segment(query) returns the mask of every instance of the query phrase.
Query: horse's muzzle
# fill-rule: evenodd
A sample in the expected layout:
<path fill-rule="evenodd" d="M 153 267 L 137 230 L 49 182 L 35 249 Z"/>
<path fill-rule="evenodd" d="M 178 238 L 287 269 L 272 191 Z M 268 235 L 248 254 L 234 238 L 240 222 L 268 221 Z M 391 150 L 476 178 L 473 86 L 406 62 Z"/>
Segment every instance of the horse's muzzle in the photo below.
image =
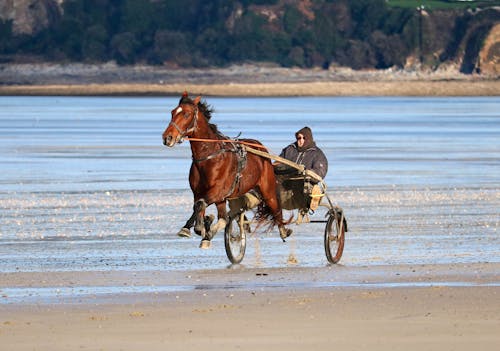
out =
<path fill-rule="evenodd" d="M 163 137 L 163 144 L 166 146 L 172 147 L 175 143 L 175 142 L 172 136 L 170 135 Z"/>

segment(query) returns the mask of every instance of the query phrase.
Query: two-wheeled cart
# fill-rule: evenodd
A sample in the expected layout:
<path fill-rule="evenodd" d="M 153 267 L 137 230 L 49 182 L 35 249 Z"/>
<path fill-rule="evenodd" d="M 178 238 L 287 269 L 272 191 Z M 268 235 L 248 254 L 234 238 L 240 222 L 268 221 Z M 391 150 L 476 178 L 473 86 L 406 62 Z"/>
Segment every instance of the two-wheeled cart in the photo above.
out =
<path fill-rule="evenodd" d="M 325 223 L 324 236 L 324 247 L 327 260 L 333 264 L 338 263 L 342 256 L 344 247 L 345 235 L 347 228 L 347 222 L 342 208 L 334 204 L 327 192 L 327 187 L 322 178 L 312 171 L 304 169 L 304 166 L 275 155 L 259 150 L 245 146 L 246 151 L 278 162 L 283 171 L 276 171 L 281 207 L 287 210 L 297 210 L 298 214 L 295 224 L 316 223 Z M 257 193 L 249 193 L 242 197 L 229 202 L 229 220 L 225 228 L 224 238 L 226 254 L 230 261 L 235 264 L 240 263 L 244 258 L 246 247 L 246 236 L 250 231 L 250 224 L 245 215 L 246 211 L 250 210 L 260 203 L 260 199 Z M 309 218 L 314 216 L 314 219 Z"/>

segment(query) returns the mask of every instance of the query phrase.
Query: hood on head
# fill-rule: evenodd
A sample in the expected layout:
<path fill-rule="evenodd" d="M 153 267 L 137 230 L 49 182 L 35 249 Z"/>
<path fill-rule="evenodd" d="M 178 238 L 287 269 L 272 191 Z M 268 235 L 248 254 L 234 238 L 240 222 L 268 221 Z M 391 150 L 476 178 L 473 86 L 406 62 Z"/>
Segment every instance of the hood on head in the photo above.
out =
<path fill-rule="evenodd" d="M 302 134 L 304 136 L 305 140 L 305 142 L 302 148 L 298 148 L 301 149 L 306 149 L 315 145 L 312 132 L 310 128 L 306 126 L 299 130 L 295 133 L 295 137 L 296 137 L 300 134 Z"/>

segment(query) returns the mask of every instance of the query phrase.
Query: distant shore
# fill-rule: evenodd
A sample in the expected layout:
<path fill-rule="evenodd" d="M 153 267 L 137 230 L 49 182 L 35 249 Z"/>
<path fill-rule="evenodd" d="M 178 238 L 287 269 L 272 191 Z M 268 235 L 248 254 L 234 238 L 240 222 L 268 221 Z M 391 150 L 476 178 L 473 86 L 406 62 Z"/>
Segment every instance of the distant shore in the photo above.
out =
<path fill-rule="evenodd" d="M 111 96 L 130 95 L 149 96 L 178 95 L 185 90 L 193 94 L 208 96 L 341 96 L 500 96 L 500 81 L 455 82 L 451 81 L 418 81 L 416 82 L 336 82 L 282 83 L 269 83 L 247 84 L 239 83 L 217 84 L 173 84 L 169 85 L 147 84 L 102 84 L 72 85 L 24 85 L 0 86 L 0 95 L 47 96 Z"/>
<path fill-rule="evenodd" d="M 124 67 L 113 64 L 96 65 L 74 64 L 2 64 L 0 68 L 0 95 L 34 95 L 45 96 L 68 95 L 72 96 L 123 95 L 156 96 L 177 95 L 186 90 L 193 94 L 208 96 L 406 96 L 500 96 L 500 78 L 494 76 L 464 75 L 453 69 L 435 72 L 391 70 L 367 71 L 355 71 L 345 68 L 335 68 L 327 70 L 272 67 L 248 65 L 233 66 L 226 68 L 186 69 L 171 69 L 163 67 L 141 66 Z"/>

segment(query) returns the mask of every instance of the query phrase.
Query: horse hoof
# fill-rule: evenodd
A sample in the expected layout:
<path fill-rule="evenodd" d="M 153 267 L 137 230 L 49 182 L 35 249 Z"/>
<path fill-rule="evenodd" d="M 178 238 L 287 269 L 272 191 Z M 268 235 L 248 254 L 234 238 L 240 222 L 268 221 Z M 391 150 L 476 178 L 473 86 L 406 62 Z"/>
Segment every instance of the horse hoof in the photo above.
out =
<path fill-rule="evenodd" d="M 201 240 L 200 247 L 202 249 L 209 249 L 211 246 L 211 241 L 209 240 Z"/>
<path fill-rule="evenodd" d="M 289 237 L 292 233 L 293 232 L 292 229 L 286 228 L 285 230 L 281 230 L 280 232 L 280 236 L 283 241 L 284 243 L 285 241 L 285 239 Z"/>
<path fill-rule="evenodd" d="M 180 237 L 184 237 L 188 238 L 191 237 L 191 234 L 189 229 L 184 227 L 176 234 Z"/>

